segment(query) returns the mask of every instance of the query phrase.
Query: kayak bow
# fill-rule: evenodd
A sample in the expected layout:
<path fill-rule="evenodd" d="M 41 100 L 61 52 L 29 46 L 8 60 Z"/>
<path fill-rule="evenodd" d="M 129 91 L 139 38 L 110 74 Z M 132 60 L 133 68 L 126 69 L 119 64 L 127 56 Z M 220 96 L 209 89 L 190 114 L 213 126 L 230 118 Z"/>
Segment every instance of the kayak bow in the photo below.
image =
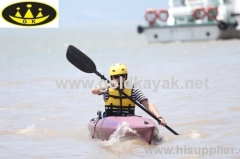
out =
<path fill-rule="evenodd" d="M 151 144 L 152 141 L 154 137 L 156 137 L 159 133 L 159 131 L 156 125 L 152 120 L 147 118 L 143 118 L 139 116 L 109 116 L 111 117 L 107 117 L 100 119 L 91 120 L 88 125 L 88 128 L 91 135 L 93 137 L 104 140 L 108 140 L 113 133 L 117 130 L 119 125 L 123 122 L 127 122 L 128 123 L 130 128 L 136 132 L 136 133 L 131 132 L 127 132 L 125 135 L 126 137 L 131 136 L 138 136 L 149 144 Z"/>

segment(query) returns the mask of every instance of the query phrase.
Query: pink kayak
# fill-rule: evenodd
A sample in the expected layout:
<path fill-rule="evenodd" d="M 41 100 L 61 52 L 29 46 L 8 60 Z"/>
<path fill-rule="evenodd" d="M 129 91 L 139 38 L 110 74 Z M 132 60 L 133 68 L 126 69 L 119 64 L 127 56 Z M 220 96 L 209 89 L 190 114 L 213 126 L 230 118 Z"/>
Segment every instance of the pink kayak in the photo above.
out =
<path fill-rule="evenodd" d="M 137 133 L 129 132 L 124 135 L 127 136 L 137 136 L 141 138 L 147 142 L 150 145 L 153 139 L 153 138 L 157 136 L 159 132 L 159 131 L 156 125 L 152 120 L 147 118 L 143 118 L 139 116 L 109 116 L 111 117 L 107 117 L 100 119 L 92 119 L 88 125 L 88 128 L 92 137 L 104 140 L 108 140 L 111 135 L 112 134 L 116 131 L 119 125 L 123 122 L 124 122 L 128 123 L 129 127 Z"/>

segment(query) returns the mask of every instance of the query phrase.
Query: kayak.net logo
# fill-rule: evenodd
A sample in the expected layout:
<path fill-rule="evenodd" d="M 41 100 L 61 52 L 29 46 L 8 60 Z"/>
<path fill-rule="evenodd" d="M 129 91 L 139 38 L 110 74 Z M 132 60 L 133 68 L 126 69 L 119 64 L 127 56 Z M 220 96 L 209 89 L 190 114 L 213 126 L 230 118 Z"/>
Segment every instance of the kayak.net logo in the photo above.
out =
<path fill-rule="evenodd" d="M 99 87 L 101 92 L 105 92 L 107 91 L 109 87 L 114 89 L 118 88 L 123 89 L 121 88 L 126 88 L 131 89 L 133 85 L 138 88 L 141 89 L 145 89 L 152 90 L 152 92 L 156 92 L 160 89 L 177 89 L 181 90 L 194 89 L 209 89 L 209 79 L 206 77 L 202 79 L 194 79 L 196 80 L 187 79 L 183 80 L 177 79 L 173 76 L 167 79 L 148 79 L 142 80 L 135 76 L 129 76 L 127 80 L 123 81 L 122 77 L 120 77 L 119 83 L 114 79 L 109 82 L 101 79 L 101 80 L 96 83 L 95 84 L 96 80 L 90 80 L 86 79 L 86 80 L 82 79 L 78 80 L 71 80 L 67 79 L 63 80 L 57 80 L 55 81 L 58 89 L 82 89 L 80 88 L 87 89 L 91 89 Z"/>
<path fill-rule="evenodd" d="M 26 1 L 6 0 L 1 0 L 0 5 L 1 14 L 0 23 L 0 28 L 57 28 L 59 19 L 58 16 L 58 0 L 53 0 L 49 1 L 45 0 L 37 1 Z"/>

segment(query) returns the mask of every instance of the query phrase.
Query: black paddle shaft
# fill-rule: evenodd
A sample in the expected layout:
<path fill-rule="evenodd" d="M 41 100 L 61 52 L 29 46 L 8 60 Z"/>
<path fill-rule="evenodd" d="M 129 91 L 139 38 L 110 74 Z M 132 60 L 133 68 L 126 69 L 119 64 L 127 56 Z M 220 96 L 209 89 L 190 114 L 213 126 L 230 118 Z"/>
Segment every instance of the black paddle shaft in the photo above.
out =
<path fill-rule="evenodd" d="M 71 45 L 70 45 L 67 50 L 67 55 L 66 55 L 69 62 L 73 64 L 76 67 L 84 72 L 89 73 L 94 73 L 102 79 L 110 83 L 110 81 L 104 77 L 105 76 L 101 74 L 97 71 L 96 66 L 92 60 L 87 56 L 79 50 L 73 46 Z M 129 96 L 124 92 L 120 89 L 118 88 L 116 89 L 126 97 L 128 98 L 134 103 L 156 120 L 159 122 L 161 122 L 156 116 L 149 111 L 141 104 L 132 99 L 133 98 Z M 174 134 L 176 135 L 180 135 L 177 133 L 168 126 L 165 126 L 166 128 Z"/>

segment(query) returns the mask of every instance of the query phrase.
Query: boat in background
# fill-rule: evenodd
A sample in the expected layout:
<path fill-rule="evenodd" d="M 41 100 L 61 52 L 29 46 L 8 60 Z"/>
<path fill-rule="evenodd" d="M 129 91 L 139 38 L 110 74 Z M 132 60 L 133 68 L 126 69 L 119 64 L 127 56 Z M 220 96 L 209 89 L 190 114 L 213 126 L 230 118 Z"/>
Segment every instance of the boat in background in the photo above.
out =
<path fill-rule="evenodd" d="M 183 41 L 208 40 L 225 39 L 236 38 L 240 38 L 240 0 L 169 0 L 169 8 L 167 9 L 163 8 L 159 9 L 147 9 L 145 14 L 145 18 L 149 25 L 145 27 L 141 26 L 137 28 L 138 33 L 145 33 L 146 37 L 149 42 L 160 42 Z"/>
<path fill-rule="evenodd" d="M 151 119 L 145 118 L 138 116 L 114 116 L 106 117 L 102 118 L 99 114 L 99 111 L 98 114 L 98 118 L 94 119 L 93 119 L 89 122 L 88 127 L 90 134 L 92 138 L 96 138 L 104 140 L 109 140 L 112 134 L 117 131 L 121 129 L 121 125 L 124 123 L 127 123 L 127 125 L 132 130 L 124 132 L 123 136 L 127 137 L 132 136 L 137 136 L 145 141 L 149 144 L 151 144 L 154 138 L 158 136 L 159 135 L 159 131 L 156 125 Z"/>

